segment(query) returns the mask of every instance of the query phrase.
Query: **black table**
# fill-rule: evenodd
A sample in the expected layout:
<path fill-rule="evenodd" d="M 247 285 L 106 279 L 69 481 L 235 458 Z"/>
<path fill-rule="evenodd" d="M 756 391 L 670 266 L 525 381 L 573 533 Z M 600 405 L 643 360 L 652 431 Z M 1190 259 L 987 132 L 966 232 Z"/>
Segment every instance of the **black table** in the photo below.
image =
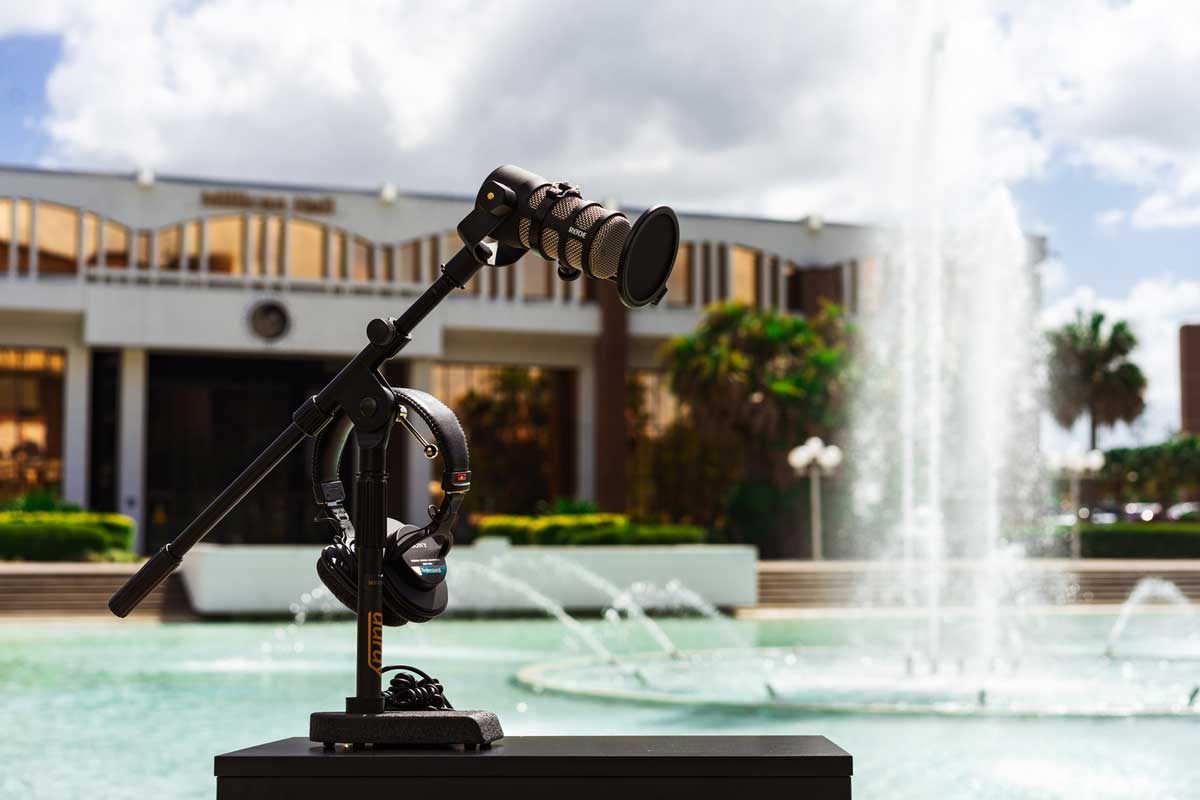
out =
<path fill-rule="evenodd" d="M 852 756 L 822 736 L 734 736 L 556 737 L 507 737 L 491 747 L 478 750 L 445 749 L 353 750 L 340 746 L 331 752 L 304 738 L 286 739 L 216 756 L 217 800 L 288 798 L 294 800 L 414 796 L 448 800 L 594 800 L 626 800 L 637 797 L 689 800 L 753 798 L 799 800 L 845 800 L 851 797 Z"/>

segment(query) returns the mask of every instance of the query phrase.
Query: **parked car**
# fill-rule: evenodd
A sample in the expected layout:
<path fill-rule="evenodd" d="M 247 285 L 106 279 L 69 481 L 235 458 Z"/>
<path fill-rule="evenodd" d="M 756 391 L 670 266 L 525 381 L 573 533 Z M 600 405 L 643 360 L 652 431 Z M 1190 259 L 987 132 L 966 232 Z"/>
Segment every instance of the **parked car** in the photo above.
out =
<path fill-rule="evenodd" d="M 1113 507 L 1100 506 L 1092 508 L 1081 508 L 1079 514 L 1081 520 L 1094 524 L 1103 525 L 1117 523 L 1121 518 L 1121 510 Z"/>
<path fill-rule="evenodd" d="M 1163 509 L 1162 505 L 1158 503 L 1142 502 L 1131 502 L 1124 505 L 1123 510 L 1124 518 L 1129 521 L 1149 522 L 1157 519 L 1161 519 L 1163 514 Z"/>
<path fill-rule="evenodd" d="M 1195 521 L 1200 522 L 1200 502 L 1185 502 L 1175 504 L 1169 507 L 1166 512 L 1166 519 L 1173 521 Z"/>

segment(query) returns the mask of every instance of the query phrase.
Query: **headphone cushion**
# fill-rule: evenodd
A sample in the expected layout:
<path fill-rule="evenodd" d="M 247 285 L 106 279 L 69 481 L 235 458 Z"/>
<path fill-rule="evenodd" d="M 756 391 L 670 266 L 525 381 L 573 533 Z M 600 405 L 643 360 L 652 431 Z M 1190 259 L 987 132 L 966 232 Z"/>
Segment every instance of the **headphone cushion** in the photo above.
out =
<path fill-rule="evenodd" d="M 384 586 L 385 604 L 410 621 L 419 623 L 431 620 L 442 613 L 446 608 L 448 600 L 448 593 L 444 582 L 431 587 L 415 585 L 411 571 L 402 561 L 398 564 L 384 562 Z"/>
<path fill-rule="evenodd" d="M 346 608 L 353 612 L 357 612 L 357 564 L 353 549 L 344 545 L 335 544 L 324 547 L 317 563 L 317 572 L 321 581 Z M 397 609 L 396 605 L 389 601 L 388 581 L 385 575 L 383 619 L 384 625 L 394 627 L 404 625 L 407 620 L 407 615 Z M 423 619 L 415 621 L 427 621 Z"/>

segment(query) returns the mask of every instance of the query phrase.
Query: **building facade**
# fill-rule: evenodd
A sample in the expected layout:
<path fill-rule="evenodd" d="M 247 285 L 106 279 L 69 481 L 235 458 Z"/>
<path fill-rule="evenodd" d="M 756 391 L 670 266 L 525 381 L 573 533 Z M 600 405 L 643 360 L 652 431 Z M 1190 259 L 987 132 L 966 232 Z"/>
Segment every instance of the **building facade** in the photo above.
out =
<path fill-rule="evenodd" d="M 1181 409 L 1181 428 L 1184 433 L 1200 436 L 1200 324 L 1181 325 L 1179 343 L 1180 361 Z"/>
<path fill-rule="evenodd" d="M 89 507 L 122 511 L 138 519 L 142 550 L 169 539 L 290 420 L 291 411 L 365 343 L 365 324 L 375 316 L 396 316 L 435 278 L 439 266 L 459 245 L 454 227 L 470 209 L 470 198 L 0 167 L 0 499 L 42 488 Z M 878 282 L 875 238 L 866 227 L 681 213 L 682 244 L 664 305 L 628 314 L 607 282 L 560 282 L 552 265 L 531 255 L 509 268 L 483 270 L 470 287 L 445 300 L 386 371 L 392 383 L 431 390 L 453 404 L 472 390 L 486 394 L 504 367 L 527 369 L 547 396 L 544 490 L 548 495 L 591 499 L 610 509 L 622 506 L 625 489 L 623 396 L 631 373 L 650 389 L 656 414 L 674 413 L 655 372 L 657 350 L 669 337 L 693 330 L 707 303 L 731 298 L 792 313 L 810 313 L 827 299 L 853 310 L 869 300 Z M 288 459 L 221 528 L 224 541 L 302 541 L 311 521 L 303 453 Z M 421 520 L 431 495 L 420 450 L 396 439 L 391 504 L 402 519 Z"/>

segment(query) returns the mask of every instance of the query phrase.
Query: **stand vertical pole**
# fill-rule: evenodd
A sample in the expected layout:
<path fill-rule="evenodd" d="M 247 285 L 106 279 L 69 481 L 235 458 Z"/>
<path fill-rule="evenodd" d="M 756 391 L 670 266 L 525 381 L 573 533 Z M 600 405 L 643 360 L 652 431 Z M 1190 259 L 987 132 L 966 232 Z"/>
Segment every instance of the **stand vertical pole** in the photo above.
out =
<path fill-rule="evenodd" d="M 346 712 L 371 714 L 384 712 L 384 699 L 382 691 L 383 599 L 383 561 L 387 530 L 387 483 L 386 450 L 394 413 L 382 431 L 356 433 L 358 444 L 358 470 L 355 476 L 353 519 L 356 535 L 355 545 L 358 577 L 357 618 L 356 694 L 346 700 Z"/>

